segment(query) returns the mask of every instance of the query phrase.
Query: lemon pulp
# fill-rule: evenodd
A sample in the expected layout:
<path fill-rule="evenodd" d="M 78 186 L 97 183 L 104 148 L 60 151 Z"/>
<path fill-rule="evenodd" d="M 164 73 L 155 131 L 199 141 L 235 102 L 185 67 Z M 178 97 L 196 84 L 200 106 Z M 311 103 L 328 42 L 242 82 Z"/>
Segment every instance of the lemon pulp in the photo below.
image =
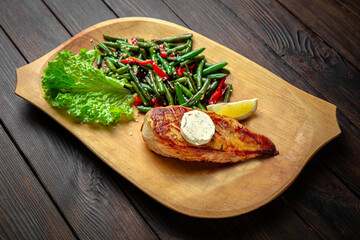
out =
<path fill-rule="evenodd" d="M 207 106 L 208 111 L 213 111 L 218 114 L 223 115 L 229 116 L 238 120 L 242 120 L 248 117 L 256 111 L 258 103 L 258 99 L 254 97 L 254 99 L 238 101 L 239 102 L 225 103 L 220 103 Z"/>

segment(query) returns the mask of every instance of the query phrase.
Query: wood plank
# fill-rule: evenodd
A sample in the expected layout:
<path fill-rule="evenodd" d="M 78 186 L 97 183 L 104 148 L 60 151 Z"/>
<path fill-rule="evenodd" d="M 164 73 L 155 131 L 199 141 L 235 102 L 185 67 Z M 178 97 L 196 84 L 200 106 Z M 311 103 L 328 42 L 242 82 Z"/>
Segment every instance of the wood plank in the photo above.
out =
<path fill-rule="evenodd" d="M 20 148 L 33 166 L 41 181 L 79 238 L 108 239 L 124 238 L 143 239 L 157 238 L 148 227 L 140 215 L 132 205 L 109 174 L 112 170 L 103 163 L 80 142 L 47 116 L 36 108 L 14 95 L 15 77 L 15 69 L 26 63 L 21 56 L 6 36 L 2 32 L 1 39 L 1 45 L 3 50 L 1 54 L 1 100 L 0 117 Z M 54 48 L 58 45 L 58 41 L 52 41 L 53 36 L 49 36 L 49 39 L 36 39 L 37 35 L 28 33 L 37 31 L 37 16 L 33 13 L 42 12 L 42 27 L 50 29 L 58 29 L 58 32 L 66 32 L 60 23 L 51 20 L 53 16 L 40 1 L 32 1 L 28 4 L 23 5 L 16 1 L 7 2 L 7 6 L 12 15 L 7 15 L 2 20 L 5 31 L 11 31 L 8 27 L 12 23 L 18 27 L 16 33 L 17 38 L 13 38 L 17 46 L 21 46 L 20 39 L 27 37 L 32 42 L 38 46 L 31 48 L 18 47 L 26 58 L 31 59 L 40 57 L 43 53 L 41 49 L 44 41 L 49 48 Z M 22 23 L 20 19 L 26 19 L 28 23 Z M 65 39 L 69 36 L 61 36 Z"/>
<path fill-rule="evenodd" d="M 66 223 L 41 185 L 36 178 L 27 164 L 9 138 L 5 132 L 2 125 L 0 123 L 0 154 L 1 158 L 0 173 L 0 239 L 75 239 L 75 237 Z M 0 102 L 3 103 L 2 99 Z"/>
<path fill-rule="evenodd" d="M 158 235 L 162 239 L 289 239 L 293 238 L 304 239 L 318 239 L 319 237 L 287 206 L 281 198 L 277 199 L 255 211 L 236 217 L 221 219 L 205 219 L 189 217 L 167 209 L 167 208 L 155 201 L 132 185 L 128 185 L 124 190 L 148 220 L 152 228 Z M 119 184 L 123 185 L 127 184 L 123 180 L 119 178 Z"/>
<path fill-rule="evenodd" d="M 114 12 L 119 17 L 131 17 L 135 16 L 148 17 L 160 19 L 165 20 L 184 26 L 186 26 L 180 18 L 174 14 L 172 10 L 164 4 L 162 0 L 142 1 L 132 1 L 110 0 L 104 0 L 107 4 Z"/>
<path fill-rule="evenodd" d="M 347 60 L 343 58 L 314 33 L 288 13 L 284 8 L 270 0 L 245 1 L 229 0 L 223 0 L 228 8 L 278 55 L 300 75 L 305 79 L 309 79 L 308 83 L 314 88 L 318 90 L 326 100 L 334 104 L 358 127 L 360 127 L 360 115 L 359 111 L 353 111 L 354 108 L 360 109 L 360 102 L 356 99 L 360 99 L 360 72 L 356 69 Z M 351 98 L 346 96 L 352 96 Z"/>
<path fill-rule="evenodd" d="M 355 14 L 347 9 L 348 4 L 344 5 L 345 7 L 341 6 L 342 4 L 336 0 L 301 1 L 291 0 L 292 1 L 277 0 L 305 24 L 308 26 L 330 45 L 359 69 L 360 69 L 360 48 L 359 44 L 360 40 L 360 21 L 359 12 Z"/>
<path fill-rule="evenodd" d="M 72 35 L 76 34 L 82 30 L 100 22 L 116 18 L 116 16 L 103 2 L 99 1 L 75 1 L 63 0 L 59 1 L 53 0 L 44 0 L 46 4 L 56 16 L 59 20 L 70 33 Z"/>
<path fill-rule="evenodd" d="M 324 239 L 356 239 L 359 233 L 358 227 L 360 224 L 360 200 L 343 184 L 329 171 L 323 171 L 324 166 L 321 161 L 326 158 L 327 153 L 333 146 L 329 145 L 326 150 L 318 153 L 313 160 L 308 165 L 303 172 L 290 188 L 283 194 L 287 201 L 298 210 L 303 219 Z"/>
<path fill-rule="evenodd" d="M 70 36 L 66 30 L 59 24 L 57 20 L 52 14 L 47 7 L 42 4 L 39 0 L 31 1 L 17 1 L 6 0 L 1 1 L 0 10 L 0 17 L 1 25 L 9 36 L 15 43 L 18 49 L 22 52 L 27 52 L 26 56 L 26 60 L 30 62 L 45 54 L 54 48 L 67 40 Z M 38 39 L 34 39 L 28 36 L 36 36 Z M 32 11 L 30 15 L 28 9 Z"/>

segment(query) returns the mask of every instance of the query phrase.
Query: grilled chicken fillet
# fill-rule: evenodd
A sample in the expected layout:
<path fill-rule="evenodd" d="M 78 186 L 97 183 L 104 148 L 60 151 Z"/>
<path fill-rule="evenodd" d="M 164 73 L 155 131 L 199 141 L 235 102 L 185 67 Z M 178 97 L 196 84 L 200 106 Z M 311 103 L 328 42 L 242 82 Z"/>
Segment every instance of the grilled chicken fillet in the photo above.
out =
<path fill-rule="evenodd" d="M 145 115 L 144 122 L 141 129 L 143 138 L 149 148 L 156 153 L 164 156 L 177 158 L 186 161 L 202 161 L 218 163 L 223 163 L 243 161 L 249 159 L 262 155 L 274 155 L 278 154 L 274 144 L 267 137 L 253 132 L 246 128 L 233 118 L 208 111 L 203 111 L 211 118 L 215 125 L 215 133 L 210 142 L 198 146 L 188 143 L 183 137 L 180 131 L 181 121 L 183 114 L 194 109 L 179 106 L 164 107 L 154 108 Z"/>

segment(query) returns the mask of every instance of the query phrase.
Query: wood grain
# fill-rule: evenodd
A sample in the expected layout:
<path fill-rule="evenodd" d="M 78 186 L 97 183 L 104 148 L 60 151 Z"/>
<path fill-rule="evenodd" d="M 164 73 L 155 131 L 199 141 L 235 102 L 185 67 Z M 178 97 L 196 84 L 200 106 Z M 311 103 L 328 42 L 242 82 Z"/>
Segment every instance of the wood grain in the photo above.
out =
<path fill-rule="evenodd" d="M 252 212 L 236 217 L 221 219 L 210 219 L 194 218 L 169 210 L 164 206 L 152 199 L 133 185 L 129 185 L 124 191 L 128 193 L 128 195 L 132 201 L 141 212 L 151 225 L 154 232 L 162 239 L 280 239 L 295 238 L 318 239 L 316 233 L 293 212 L 292 207 L 289 207 L 282 198 L 278 198 L 266 205 Z M 122 184 L 122 180 L 118 181 Z"/>
<path fill-rule="evenodd" d="M 335 48 L 340 54 L 344 56 L 360 70 L 360 48 L 359 44 L 360 40 L 360 20 L 359 13 L 354 15 L 353 11 L 349 11 L 346 7 L 339 7 L 339 1 L 333 0 L 327 1 L 323 0 L 313 1 L 305 0 L 307 1 L 302 1 L 290 0 L 292 1 L 277 0 L 288 9 L 291 9 L 291 12 L 314 31 L 331 46 Z M 352 37 L 344 36 L 344 32 Z"/>
<path fill-rule="evenodd" d="M 12 0 L 1 1 L 0 16 L 1 25 L 9 36 L 15 43 L 17 47 L 21 52 L 26 53 L 26 61 L 32 61 L 45 54 L 58 45 L 66 41 L 70 36 L 68 33 L 51 13 L 47 7 L 39 0 L 30 1 Z M 35 39 L 28 37 L 33 35 L 37 37 Z"/>
<path fill-rule="evenodd" d="M 11 144 L 11 140 L 6 134 L 0 123 L 0 154 L 1 158 L 0 171 L 0 196 L 1 201 L 0 210 L 0 239 L 75 239 L 75 237 L 57 209 L 27 165 L 21 155 L 17 150 L 15 146 Z"/>
<path fill-rule="evenodd" d="M 104 0 L 111 9 L 116 13 L 118 17 L 132 17 L 136 16 L 156 18 L 172 22 L 186 27 L 183 21 L 161 0 L 156 0 L 148 1 L 144 0 L 134 1 L 109 0 Z"/>
<path fill-rule="evenodd" d="M 345 93 L 350 84 L 359 82 L 356 74 L 354 75 L 344 54 L 338 53 L 337 48 L 315 32 L 302 19 L 309 19 L 307 6 L 301 5 L 305 10 L 288 8 L 274 1 L 238 1 L 233 3 L 247 10 L 247 4 L 252 4 L 252 11 L 234 11 L 228 1 L 174 1 L 127 1 L 110 0 L 102 1 L 68 1 L 54 2 L 50 1 L 16 2 L 13 6 L 7 1 L 1 1 L 0 24 L 23 56 L 29 61 L 36 59 L 84 28 L 95 23 L 97 19 L 110 18 L 109 11 L 114 12 L 116 16 L 151 16 L 171 21 L 191 28 L 206 35 L 239 52 L 264 66 L 294 85 L 312 94 L 336 104 L 338 108 L 338 119 L 342 132 L 340 136 L 328 144 L 314 156 L 293 185 L 279 198 L 256 211 L 235 218 L 214 220 L 190 218 L 169 210 L 146 195 L 126 180 L 107 167 L 98 172 L 97 179 L 112 179 L 116 184 L 116 188 L 121 189 L 136 209 L 160 238 L 201 239 L 225 238 L 230 239 L 282 239 L 286 238 L 305 239 L 316 239 L 314 231 L 322 238 L 353 239 L 357 237 L 358 214 L 357 199 L 350 192 L 360 197 L 360 174 L 357 147 L 360 143 L 359 128 L 354 125 L 359 109 L 356 103 L 353 108 L 343 108 L 342 101 L 356 99 Z M 0 102 L 0 119 L 5 119 L 6 130 L 13 136 L 16 143 L 27 156 L 31 155 L 39 161 L 51 159 L 51 163 L 40 167 L 45 168 L 57 162 L 55 156 L 65 154 L 70 161 L 77 161 L 77 156 L 88 161 L 99 161 L 75 139 L 44 114 L 13 95 L 15 68 L 26 64 L 23 57 L 9 44 L 6 36 L 1 35 L 0 46 L 1 55 Z M 36 155 L 30 143 L 34 142 L 41 145 L 43 141 L 53 141 L 52 137 L 40 140 L 44 133 L 30 134 L 33 122 L 47 125 L 51 128 L 37 127 L 35 131 L 56 132 L 54 138 L 56 146 L 47 150 L 49 158 L 40 158 Z M 355 15 L 360 16 L 359 1 L 336 0 L 332 6 L 340 12 L 348 11 Z M 68 195 L 73 199 L 72 189 L 61 191 L 63 183 L 56 178 L 45 186 L 50 195 Z M 339 38 L 354 38 L 341 27 L 335 26 L 325 31 L 335 31 Z M 98 215 L 93 203 L 86 211 L 93 212 L 93 219 L 104 217 L 105 210 Z M 299 47 L 291 48 L 286 42 L 289 37 L 299 40 Z M 50 42 L 59 40 L 57 31 L 71 33 L 52 46 Z M 89 231 L 85 237 L 103 237 L 106 235 Z M 79 184 L 78 177 L 67 174 L 73 184 Z M 130 239 L 139 236 L 131 230 L 125 230 Z M 341 46 L 349 51 L 355 51 L 350 46 L 345 44 Z M 92 196 L 103 195 L 98 187 Z M 272 46 L 269 36 L 278 37 Z M 95 5 L 99 9 L 100 15 L 93 14 Z M 322 92 L 336 94 L 336 97 L 322 95 Z M 0 224 L 0 236 L 7 231 Z M 290 16 L 297 11 L 303 11 L 303 15 Z M 93 171 L 82 166 L 82 173 Z M 127 218 L 123 221 L 133 221 L 137 218 Z M 20 130 L 15 126 L 26 123 Z M 24 46 L 23 39 L 27 41 L 28 49 Z M 109 226 L 105 231 L 111 231 L 113 225 Z M 285 30 L 289 31 L 290 35 L 283 35 Z M 215 15 L 219 15 L 216 21 L 212 21 Z M 258 22 L 259 16 L 266 17 Z M 80 145 L 80 151 L 73 151 Z M 51 31 L 41 31 L 46 27 Z M 36 152 L 44 148 L 38 146 Z M 28 222 L 29 229 L 34 224 Z M 73 201 L 78 207 L 82 204 Z M 278 25 L 286 29 L 277 29 Z M 13 227 L 21 229 L 23 225 Z M 53 33 L 46 37 L 46 32 Z M 327 81 L 323 86 L 320 81 Z M 30 59 L 31 54 L 36 57 Z M 17 117 L 25 119 L 19 121 Z M 67 160 L 62 164 L 69 164 Z M 38 175 L 36 167 L 34 173 Z M 61 140 L 57 141 L 57 135 Z M 317 9 L 323 11 L 328 9 Z"/>
<path fill-rule="evenodd" d="M 360 200 L 348 189 L 329 171 L 321 171 L 322 165 L 321 161 L 311 161 L 300 176 L 288 190 L 283 194 L 292 205 L 298 209 L 302 209 L 302 215 L 304 220 L 324 239 L 356 239 L 359 232 L 357 228 L 360 223 Z M 324 155 L 325 151 L 320 151 L 318 155 Z M 324 149 L 332 148 L 331 143 Z M 317 156 L 317 159 L 322 158 L 327 159 L 322 156 Z M 336 218 L 333 217 L 335 214 Z"/>
<path fill-rule="evenodd" d="M 82 238 L 105 239 L 127 238 L 140 239 L 149 239 L 156 238 L 140 215 L 122 192 L 117 184 L 109 173 L 111 169 L 104 164 L 79 141 L 43 113 L 18 97 L 14 93 L 16 79 L 14 74 L 16 68 L 26 64 L 25 61 L 3 32 L 1 32 L 1 72 L 1 100 L 0 117 L 19 147 L 35 170 L 39 178 L 66 219 L 72 227 L 77 237 Z M 38 48 L 27 48 L 21 53 L 28 59 L 34 54 L 41 56 L 42 52 L 33 52 Z M 27 8 L 27 14 L 32 15 L 32 8 Z M 41 42 L 33 39 L 35 43 L 41 47 Z M 21 34 L 26 34 L 32 31 L 28 29 Z M 60 24 L 52 27 L 63 28 Z M 28 26 L 35 30 L 37 26 Z M 46 13 L 41 16 L 46 19 Z M 22 32 L 19 30 L 18 35 Z M 12 9 L 12 6 L 7 6 Z"/>
<path fill-rule="evenodd" d="M 248 26 L 259 38 L 263 39 L 266 44 L 292 68 L 305 79 L 312 79 L 308 83 L 320 92 L 323 98 L 337 106 L 340 112 L 347 112 L 346 116 L 358 127 L 360 127 L 360 117 L 357 111 L 350 111 L 355 107 L 359 109 L 360 105 L 360 73 L 353 65 L 342 58 L 337 52 L 311 31 L 302 23 L 298 21 L 292 16 L 281 6 L 269 0 L 246 1 L 228 0 L 223 0 L 227 7 Z M 346 96 L 352 96 L 351 98 Z"/>
<path fill-rule="evenodd" d="M 72 36 L 78 33 L 82 30 L 102 21 L 109 20 L 117 17 L 115 15 L 102 1 L 86 1 L 86 3 L 82 1 L 75 1 L 63 0 L 59 1 L 55 0 L 45 0 L 46 5 L 50 8 L 53 14 L 60 20 L 62 25 L 68 30 Z"/>
<path fill-rule="evenodd" d="M 252 161 L 229 168 L 220 169 L 170 160 L 166 162 L 161 158 L 152 153 L 143 145 L 134 150 L 128 147 L 141 143 L 140 123 L 143 116 L 139 116 L 139 122 L 122 123 L 114 128 L 88 124 L 80 124 L 67 116 L 65 112 L 51 108 L 42 98 L 42 93 L 39 79 L 49 60 L 54 58 L 61 49 L 69 49 L 76 53 L 80 48 L 89 47 L 89 38 L 96 42 L 101 41 L 103 32 L 113 35 L 122 30 L 126 38 L 133 36 L 139 31 L 143 33 L 142 37 L 152 39 L 158 36 L 178 35 L 190 31 L 177 25 L 158 20 L 138 18 L 128 18 L 108 21 L 94 26 L 84 31 L 35 62 L 17 70 L 18 78 L 16 93 L 46 112 L 80 139 L 94 152 L 114 169 L 151 196 L 174 210 L 193 216 L 210 217 L 225 217 L 237 215 L 255 209 L 271 200 L 285 189 L 293 180 L 315 151 L 339 133 L 335 117 L 335 107 L 295 88 L 269 72 L 232 51 L 194 32 L 194 47 L 207 46 L 206 54 L 210 62 L 218 62 L 225 56 L 230 63 L 229 69 L 232 73 L 234 89 L 242 87 L 241 93 L 234 92 L 234 101 L 240 100 L 239 95 L 246 98 L 256 94 L 262 103 L 262 112 L 250 121 L 246 122 L 250 129 L 268 136 L 272 133 L 273 140 L 283 154 L 273 157 L 274 161 Z M 270 94 L 263 86 L 273 86 L 273 90 Z M 310 136 L 311 142 L 302 140 L 304 136 Z M 259 184 L 249 188 L 248 181 Z M 244 185 L 234 192 L 234 186 Z M 245 85 L 240 79 L 248 79 Z M 283 115 L 283 121 L 275 116 Z M 223 54 L 217 54 L 220 48 Z M 173 189 L 165 192 L 164 188 Z M 129 162 L 128 158 L 137 160 Z M 32 80 L 24 81 L 25 77 Z M 220 190 L 223 194 L 219 195 Z"/>

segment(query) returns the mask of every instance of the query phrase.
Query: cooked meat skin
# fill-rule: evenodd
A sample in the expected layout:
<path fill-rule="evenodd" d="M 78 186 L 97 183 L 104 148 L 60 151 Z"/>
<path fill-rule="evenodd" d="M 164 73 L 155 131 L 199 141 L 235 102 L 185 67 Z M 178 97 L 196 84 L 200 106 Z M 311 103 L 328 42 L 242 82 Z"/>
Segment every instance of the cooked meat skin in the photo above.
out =
<path fill-rule="evenodd" d="M 143 138 L 149 148 L 156 153 L 164 156 L 177 158 L 186 161 L 201 161 L 219 163 L 232 163 L 249 159 L 262 155 L 274 155 L 278 154 L 274 144 L 267 137 L 253 132 L 246 128 L 233 118 L 208 111 L 202 111 L 210 116 L 215 125 L 215 134 L 209 143 L 198 146 L 193 145 L 185 141 L 180 132 L 181 120 L 185 112 L 191 111 L 194 109 L 179 106 L 164 107 L 154 108 L 146 114 L 141 129 Z"/>

